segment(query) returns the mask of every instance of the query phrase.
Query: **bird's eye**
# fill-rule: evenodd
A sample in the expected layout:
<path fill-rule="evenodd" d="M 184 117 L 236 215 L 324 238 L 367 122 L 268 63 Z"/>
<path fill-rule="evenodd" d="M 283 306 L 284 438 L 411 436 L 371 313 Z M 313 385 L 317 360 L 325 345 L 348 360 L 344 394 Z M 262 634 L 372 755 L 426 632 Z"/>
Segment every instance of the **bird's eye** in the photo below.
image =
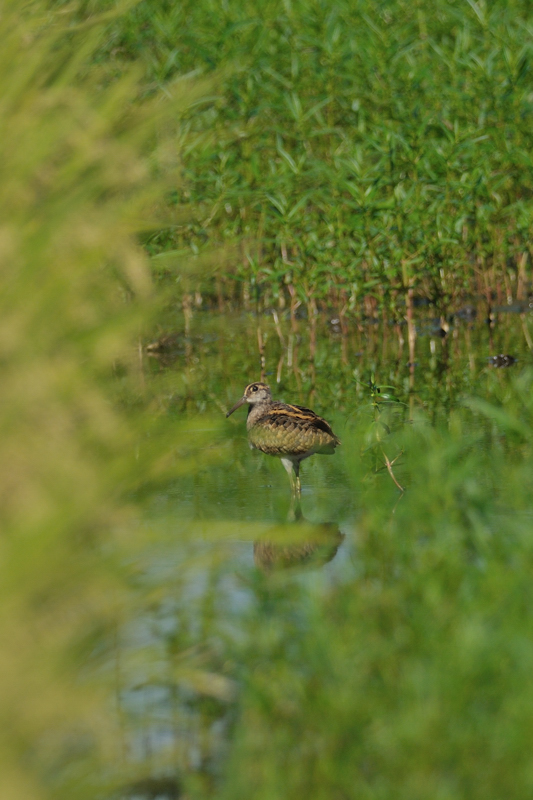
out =
<path fill-rule="evenodd" d="M 258 391 L 258 386 L 254 385 L 252 388 L 253 393 Z"/>

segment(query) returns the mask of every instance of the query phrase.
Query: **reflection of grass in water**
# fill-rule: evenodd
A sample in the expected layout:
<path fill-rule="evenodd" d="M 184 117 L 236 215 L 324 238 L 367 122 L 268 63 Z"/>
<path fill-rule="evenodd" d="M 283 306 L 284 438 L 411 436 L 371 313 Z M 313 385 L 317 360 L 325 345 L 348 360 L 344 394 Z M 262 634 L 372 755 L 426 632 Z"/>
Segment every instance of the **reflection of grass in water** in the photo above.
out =
<path fill-rule="evenodd" d="M 392 385 L 403 402 L 427 408 L 436 416 L 454 407 L 464 394 L 499 395 L 515 374 L 532 362 L 519 315 L 501 315 L 490 328 L 481 313 L 473 323 L 456 320 L 446 339 L 418 336 L 415 349 L 416 365 L 411 386 L 406 326 L 355 324 L 348 321 L 343 332 L 334 329 L 327 314 L 317 320 L 315 345 L 306 319 L 294 323 L 281 318 L 278 325 L 271 315 L 218 315 L 199 311 L 191 314 L 186 324 L 182 316 L 168 313 L 160 318 L 164 330 L 171 331 L 177 347 L 147 357 L 152 378 L 171 412 L 178 420 L 184 412 L 211 410 L 214 415 L 225 413 L 247 382 L 259 379 L 258 329 L 261 333 L 267 380 L 279 398 L 311 407 L 326 418 L 339 411 L 339 422 L 333 415 L 331 421 L 341 432 L 367 406 L 370 380 L 373 374 L 378 383 Z M 487 359 L 496 353 L 511 353 L 519 360 L 506 370 L 494 370 Z M 419 312 L 417 322 L 426 318 Z"/>

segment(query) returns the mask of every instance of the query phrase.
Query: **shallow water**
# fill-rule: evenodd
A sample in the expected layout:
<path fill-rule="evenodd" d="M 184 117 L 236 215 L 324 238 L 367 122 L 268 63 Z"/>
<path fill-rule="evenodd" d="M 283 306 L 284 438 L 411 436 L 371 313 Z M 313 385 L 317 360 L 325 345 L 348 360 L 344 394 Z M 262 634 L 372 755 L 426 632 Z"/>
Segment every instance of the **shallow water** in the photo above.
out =
<path fill-rule="evenodd" d="M 375 458 L 373 429 L 376 410 L 368 383 L 391 386 L 396 400 L 389 408 L 387 433 L 378 444 L 394 462 L 394 477 L 409 490 L 413 468 L 394 438 L 422 412 L 427 422 L 441 422 L 470 394 L 492 399 L 504 396 L 515 376 L 532 362 L 528 341 L 529 314 L 498 312 L 489 326 L 480 311 L 474 321 L 457 318 L 443 338 L 427 314 L 417 320 L 417 337 L 410 342 L 416 361 L 410 362 L 406 326 L 318 319 L 314 322 L 237 314 L 223 317 L 202 312 L 176 318 L 172 336 L 151 344 L 142 365 L 147 389 L 168 416 L 169 428 L 179 426 L 179 444 L 169 433 L 169 447 L 174 449 L 179 476 L 144 494 L 146 540 L 139 550 L 135 587 L 141 611 L 122 633 L 120 703 L 124 726 L 124 782 L 129 797 L 179 797 L 184 784 L 196 796 L 211 796 L 222 779 L 236 721 L 243 666 L 255 626 L 272 626 L 272 637 L 286 622 L 287 598 L 302 591 L 311 605 L 334 587 L 356 583 L 363 567 L 358 558 L 360 523 L 378 502 L 384 520 L 392 520 L 404 499 L 382 462 Z M 334 457 L 313 457 L 302 464 L 302 503 L 292 501 L 287 476 L 278 460 L 248 449 L 243 408 L 226 421 L 224 413 L 239 398 L 246 383 L 262 378 L 271 384 L 275 398 L 311 407 L 327 418 L 344 443 Z M 490 356 L 511 355 L 513 363 L 504 367 L 492 366 Z M 476 434 L 476 419 L 464 422 L 469 435 Z"/>

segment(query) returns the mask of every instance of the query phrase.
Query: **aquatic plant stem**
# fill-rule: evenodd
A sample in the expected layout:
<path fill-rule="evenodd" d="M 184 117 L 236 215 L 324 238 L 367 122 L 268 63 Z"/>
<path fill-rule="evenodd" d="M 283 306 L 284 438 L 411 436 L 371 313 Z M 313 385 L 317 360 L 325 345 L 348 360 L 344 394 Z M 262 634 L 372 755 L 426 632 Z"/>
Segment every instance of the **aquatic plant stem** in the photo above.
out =
<path fill-rule="evenodd" d="M 396 478 L 392 469 L 393 465 L 397 460 L 403 453 L 402 451 L 391 461 L 389 460 L 382 447 L 381 451 L 388 471 L 393 481 L 397 487 L 403 494 L 405 490 L 400 484 Z"/>

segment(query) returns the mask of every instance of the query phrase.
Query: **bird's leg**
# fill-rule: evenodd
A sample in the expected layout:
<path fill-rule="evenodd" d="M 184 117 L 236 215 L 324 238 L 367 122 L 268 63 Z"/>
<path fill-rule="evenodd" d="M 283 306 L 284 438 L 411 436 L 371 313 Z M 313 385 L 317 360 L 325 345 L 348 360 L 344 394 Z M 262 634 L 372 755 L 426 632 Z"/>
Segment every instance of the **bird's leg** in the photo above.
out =
<path fill-rule="evenodd" d="M 289 458 L 281 458 L 281 462 L 289 475 L 293 494 L 299 497 L 301 492 L 301 488 L 299 476 L 299 461 L 295 461 Z"/>
<path fill-rule="evenodd" d="M 293 492 L 291 496 L 290 506 L 287 517 L 287 522 L 295 523 L 301 520 L 303 516 L 301 508 L 301 500 L 300 496 Z"/>
<path fill-rule="evenodd" d="M 300 461 L 293 462 L 293 466 L 295 478 L 295 486 L 297 498 L 301 496 L 301 484 L 299 474 L 300 465 Z"/>

